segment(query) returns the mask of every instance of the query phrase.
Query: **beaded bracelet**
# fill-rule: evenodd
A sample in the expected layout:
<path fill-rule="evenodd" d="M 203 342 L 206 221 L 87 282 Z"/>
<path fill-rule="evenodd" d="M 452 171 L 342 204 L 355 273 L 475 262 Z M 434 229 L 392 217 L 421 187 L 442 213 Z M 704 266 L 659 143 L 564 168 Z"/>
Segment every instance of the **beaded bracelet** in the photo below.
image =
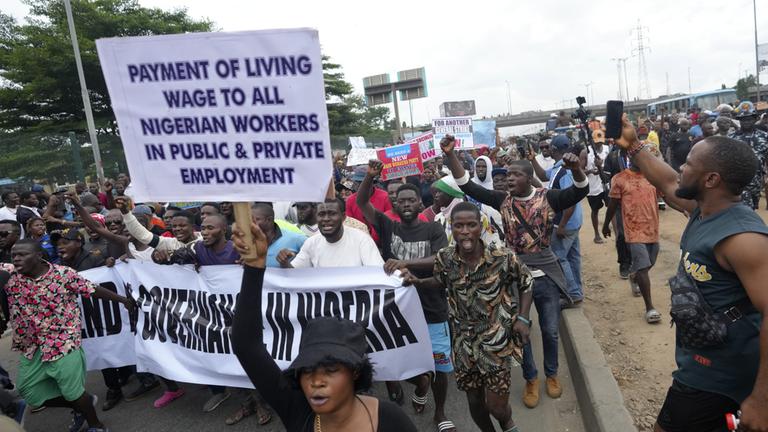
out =
<path fill-rule="evenodd" d="M 641 145 L 633 149 L 631 149 L 627 152 L 628 156 L 630 159 L 632 158 L 640 152 L 646 149 L 650 148 L 650 144 L 641 144 Z"/>

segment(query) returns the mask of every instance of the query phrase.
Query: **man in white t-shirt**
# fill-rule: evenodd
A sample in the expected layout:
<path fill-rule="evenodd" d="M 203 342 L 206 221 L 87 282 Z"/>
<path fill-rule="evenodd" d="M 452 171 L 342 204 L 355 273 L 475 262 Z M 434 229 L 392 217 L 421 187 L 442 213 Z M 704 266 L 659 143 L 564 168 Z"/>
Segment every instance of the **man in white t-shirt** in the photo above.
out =
<path fill-rule="evenodd" d="M 384 262 L 371 236 L 361 230 L 345 227 L 344 222 L 346 217 L 344 203 L 338 199 L 329 199 L 322 203 L 317 204 L 317 210 L 316 215 L 320 236 L 315 235 L 307 239 L 297 254 L 287 249 L 282 249 L 276 257 L 282 268 L 337 267 L 383 266 Z"/>
<path fill-rule="evenodd" d="M 550 149 L 550 139 L 544 139 L 539 142 L 539 149 L 540 153 L 535 156 L 535 158 L 539 165 L 546 171 L 552 168 L 556 162 L 551 156 Z M 547 181 L 540 179 L 534 174 L 534 175 L 540 182 Z"/>
<path fill-rule="evenodd" d="M 19 195 L 15 192 L 6 192 L 2 194 L 2 200 L 4 207 L 0 208 L 0 220 L 16 220 L 18 207 L 20 203 Z"/>
<path fill-rule="evenodd" d="M 594 242 L 599 244 L 604 243 L 598 228 L 599 222 L 598 217 L 600 209 L 606 204 L 608 191 L 604 187 L 600 174 L 603 163 L 607 158 L 609 153 L 609 149 L 607 145 L 604 130 L 597 129 L 592 132 L 595 152 L 590 148 L 582 150 L 580 156 L 582 167 L 588 178 L 589 183 L 588 202 L 591 209 L 591 220 L 594 232 Z M 598 153 L 596 158 L 595 151 Z"/>

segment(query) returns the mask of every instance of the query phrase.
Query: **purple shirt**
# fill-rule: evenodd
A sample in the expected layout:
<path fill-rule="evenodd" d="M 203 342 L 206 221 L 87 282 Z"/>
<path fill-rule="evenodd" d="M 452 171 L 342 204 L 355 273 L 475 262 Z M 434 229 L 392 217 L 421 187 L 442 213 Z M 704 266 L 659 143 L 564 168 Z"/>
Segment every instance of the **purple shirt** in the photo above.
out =
<path fill-rule="evenodd" d="M 224 248 L 221 251 L 217 252 L 211 248 L 205 247 L 202 241 L 198 241 L 194 246 L 197 257 L 197 260 L 200 266 L 215 265 L 236 264 L 236 262 L 240 257 L 233 245 L 232 241 L 227 241 Z"/>

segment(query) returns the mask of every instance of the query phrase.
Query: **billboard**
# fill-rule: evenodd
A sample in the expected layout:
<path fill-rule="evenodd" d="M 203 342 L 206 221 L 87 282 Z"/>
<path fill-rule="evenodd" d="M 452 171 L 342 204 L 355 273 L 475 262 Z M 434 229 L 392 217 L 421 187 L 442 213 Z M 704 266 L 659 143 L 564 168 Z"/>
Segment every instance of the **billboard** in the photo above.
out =
<path fill-rule="evenodd" d="M 758 66 L 760 71 L 768 70 L 768 43 L 758 44 L 757 50 L 758 52 Z"/>
<path fill-rule="evenodd" d="M 440 113 L 441 117 L 476 116 L 475 100 L 467 100 L 463 101 L 445 102 L 440 105 Z"/>

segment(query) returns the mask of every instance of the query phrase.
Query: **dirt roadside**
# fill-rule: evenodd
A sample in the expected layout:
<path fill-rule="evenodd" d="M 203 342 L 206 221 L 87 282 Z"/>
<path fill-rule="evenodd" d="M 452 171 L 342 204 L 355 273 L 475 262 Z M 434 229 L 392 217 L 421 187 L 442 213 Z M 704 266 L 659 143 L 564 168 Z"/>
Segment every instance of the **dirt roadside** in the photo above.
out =
<path fill-rule="evenodd" d="M 619 279 L 614 242 L 612 238 L 603 244 L 594 244 L 593 239 L 594 235 L 589 216 L 589 206 L 583 202 L 584 222 L 580 235 L 583 263 L 582 275 L 585 287 L 584 311 L 593 326 L 594 332 L 623 394 L 626 404 L 640 432 L 652 431 L 653 424 L 672 380 L 671 373 L 675 369 L 674 354 L 674 329 L 670 327 L 668 278 L 674 274 L 679 261 L 679 240 L 687 220 L 682 214 L 670 209 L 660 212 L 660 253 L 655 267 L 651 270 L 652 294 L 654 305 L 663 317 L 662 323 L 654 325 L 645 324 L 643 299 L 632 295 L 628 281 Z M 758 210 L 764 220 L 768 220 L 768 211 Z M 601 224 L 604 216 L 604 209 L 599 216 Z M 761 209 L 766 208 L 763 200 Z"/>

